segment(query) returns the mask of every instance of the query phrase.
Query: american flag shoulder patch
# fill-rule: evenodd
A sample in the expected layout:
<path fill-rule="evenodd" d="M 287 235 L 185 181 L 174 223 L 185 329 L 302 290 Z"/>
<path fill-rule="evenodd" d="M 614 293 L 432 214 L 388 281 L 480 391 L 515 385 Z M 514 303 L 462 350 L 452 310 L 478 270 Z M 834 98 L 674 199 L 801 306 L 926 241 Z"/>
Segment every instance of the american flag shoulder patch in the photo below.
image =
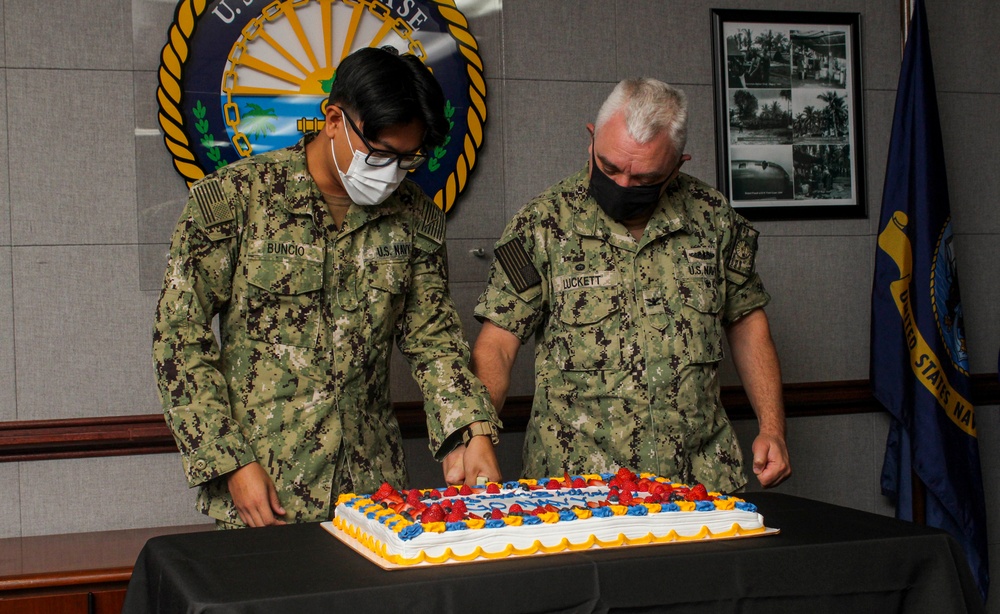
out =
<path fill-rule="evenodd" d="M 541 278 L 526 251 L 521 240 L 516 238 L 497 247 L 494 252 L 497 259 L 517 293 L 521 293 L 541 283 Z"/>
<path fill-rule="evenodd" d="M 220 181 L 216 179 L 211 179 L 195 185 L 192 189 L 192 194 L 198 206 L 205 227 L 210 227 L 234 219 L 234 215 L 222 189 Z"/>
<path fill-rule="evenodd" d="M 418 233 L 430 239 L 439 245 L 444 242 L 445 234 L 445 218 L 444 214 L 436 205 L 428 204 L 425 208 L 423 218 L 417 230 Z"/>

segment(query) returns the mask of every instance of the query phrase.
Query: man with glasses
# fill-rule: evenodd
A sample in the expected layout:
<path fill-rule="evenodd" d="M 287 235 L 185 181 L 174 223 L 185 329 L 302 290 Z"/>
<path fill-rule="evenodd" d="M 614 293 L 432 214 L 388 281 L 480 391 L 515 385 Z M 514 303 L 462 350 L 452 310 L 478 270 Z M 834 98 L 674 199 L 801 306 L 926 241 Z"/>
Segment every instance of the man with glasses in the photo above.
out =
<path fill-rule="evenodd" d="M 489 389 L 499 411 L 509 390 L 511 368 L 521 344 L 535 337 L 535 387 L 531 417 L 524 438 L 524 475 L 617 471 L 621 467 L 704 484 L 711 490 L 732 492 L 746 485 L 740 445 L 721 405 L 718 369 L 723 355 L 723 330 L 727 335 L 735 365 L 758 418 L 761 431 L 753 444 L 753 470 L 763 487 L 774 486 L 790 475 L 778 360 L 763 307 L 770 300 L 754 268 L 757 232 L 711 187 L 679 170 L 690 157 L 685 152 L 687 107 L 684 93 L 652 78 L 621 81 L 602 106 L 590 130 L 589 166 L 560 182 L 527 204 L 509 223 L 497 247 L 488 285 L 474 313 L 484 323 L 473 350 L 473 370 Z"/>
<path fill-rule="evenodd" d="M 493 447 L 500 424 L 484 386 L 468 370 L 469 350 L 447 284 L 443 212 L 405 174 L 427 160 L 426 152 L 443 142 L 448 128 L 442 89 L 418 58 L 381 49 L 361 49 L 340 62 L 325 112 L 325 126 L 290 148 L 259 154 L 226 167 L 194 184 L 172 241 L 170 258 L 156 316 L 153 352 L 165 416 L 178 444 L 188 484 L 199 487 L 198 508 L 226 528 L 329 519 L 341 492 L 375 492 L 384 480 L 399 488 L 408 485 L 400 431 L 389 396 L 390 357 L 394 341 L 407 360 L 424 396 L 431 451 L 452 470 L 448 482 L 501 479 Z M 217 344 L 211 324 L 217 314 L 220 336 Z"/>

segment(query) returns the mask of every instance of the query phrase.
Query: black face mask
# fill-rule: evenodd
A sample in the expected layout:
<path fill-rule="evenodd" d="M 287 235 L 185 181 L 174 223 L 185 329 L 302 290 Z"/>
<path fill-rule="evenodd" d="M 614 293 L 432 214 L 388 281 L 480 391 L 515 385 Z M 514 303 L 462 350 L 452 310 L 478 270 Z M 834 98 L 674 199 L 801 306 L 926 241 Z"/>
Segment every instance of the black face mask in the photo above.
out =
<path fill-rule="evenodd" d="M 654 207 L 658 201 L 662 189 L 670 177 L 659 183 L 652 185 L 622 187 L 617 184 L 600 169 L 592 152 L 591 176 L 589 190 L 591 195 L 606 214 L 614 220 L 618 222 L 636 217 Z"/>

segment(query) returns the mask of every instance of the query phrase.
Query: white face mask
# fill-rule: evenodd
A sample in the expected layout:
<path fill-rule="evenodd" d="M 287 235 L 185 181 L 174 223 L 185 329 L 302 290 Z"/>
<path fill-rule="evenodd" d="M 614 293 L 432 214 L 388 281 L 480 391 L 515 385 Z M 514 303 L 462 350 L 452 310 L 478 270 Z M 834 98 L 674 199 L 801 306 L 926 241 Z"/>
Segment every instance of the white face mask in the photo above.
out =
<path fill-rule="evenodd" d="M 331 150 L 342 184 L 351 200 L 359 205 L 368 206 L 379 204 L 395 191 L 405 177 L 408 171 L 402 168 L 395 162 L 383 167 L 374 167 L 366 163 L 366 154 L 354 149 L 351 144 L 347 130 L 346 120 L 342 120 L 347 143 L 352 152 L 353 157 L 347 172 L 342 172 L 336 159 L 333 140 L 331 140 Z"/>

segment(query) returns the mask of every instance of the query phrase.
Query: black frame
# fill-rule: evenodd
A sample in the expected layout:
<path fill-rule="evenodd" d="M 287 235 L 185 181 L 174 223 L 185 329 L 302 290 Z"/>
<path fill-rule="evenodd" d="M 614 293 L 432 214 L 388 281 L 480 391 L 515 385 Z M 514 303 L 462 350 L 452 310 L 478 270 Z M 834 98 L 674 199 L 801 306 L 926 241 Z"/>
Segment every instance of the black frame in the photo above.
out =
<path fill-rule="evenodd" d="M 867 218 L 865 179 L 860 14 L 853 13 L 712 9 L 718 184 L 737 212 L 752 220 Z"/>

